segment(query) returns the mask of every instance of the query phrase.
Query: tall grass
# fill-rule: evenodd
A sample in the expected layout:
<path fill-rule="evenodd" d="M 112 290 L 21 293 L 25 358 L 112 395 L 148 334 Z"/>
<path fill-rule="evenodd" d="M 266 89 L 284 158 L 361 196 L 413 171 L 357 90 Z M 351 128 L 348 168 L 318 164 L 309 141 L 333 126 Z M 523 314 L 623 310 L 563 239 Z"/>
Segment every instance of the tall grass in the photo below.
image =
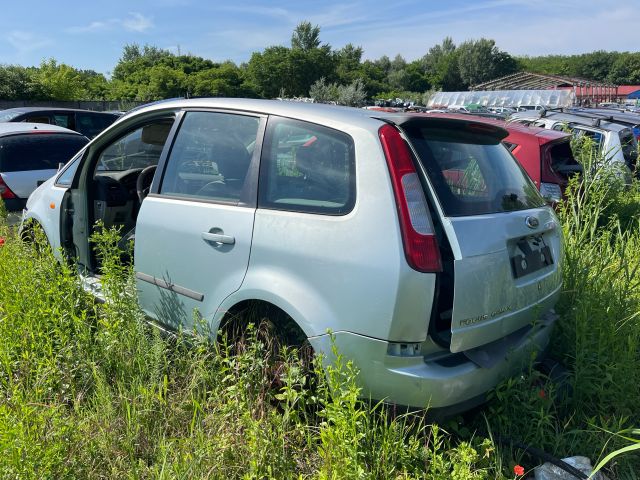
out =
<path fill-rule="evenodd" d="M 0 478 L 183 478 L 258 479 L 309 478 L 325 479 L 380 478 L 492 479 L 502 477 L 493 460 L 497 458 L 491 442 L 480 439 L 458 442 L 441 429 L 414 417 L 394 416 L 383 406 L 359 402 L 355 367 L 339 355 L 325 376 L 316 363 L 317 383 L 309 389 L 307 367 L 293 350 L 285 350 L 275 363 L 262 337 L 251 330 L 247 343 L 232 348 L 211 344 L 205 337 L 165 336 L 145 324 L 133 293 L 131 268 L 121 262 L 116 233 L 105 229 L 93 238 L 102 266 L 102 279 L 107 301 L 101 305 L 83 291 L 73 267 L 55 262 L 50 251 L 23 243 L 2 227 L 6 242 L 0 249 L 0 457 Z M 272 383 L 274 371 L 278 371 L 277 387 Z"/>
<path fill-rule="evenodd" d="M 82 289 L 73 266 L 57 263 L 48 249 L 23 243 L 2 225 L 0 236 L 6 239 L 0 254 L 0 478 L 69 478 L 380 479 L 480 479 L 513 478 L 512 466 L 519 461 L 528 470 L 540 461 L 510 446 L 507 437 L 540 448 L 556 456 L 587 455 L 594 461 L 627 444 L 625 438 L 610 434 L 640 426 L 640 185 L 623 186 L 588 168 L 582 182 L 572 184 L 567 202 L 559 210 L 565 238 L 564 291 L 557 309 L 560 316 L 549 354 L 567 365 L 566 386 L 533 365 L 521 375 L 507 380 L 492 391 L 490 403 L 479 413 L 456 418 L 440 426 L 431 424 L 420 414 L 398 416 L 384 406 L 358 401 L 357 369 L 335 351 L 336 361 L 324 375 L 316 363 L 316 384 L 309 386 L 308 365 L 299 359 L 296 350 L 285 350 L 275 359 L 263 336 L 253 329 L 243 345 L 211 344 L 205 337 L 165 336 L 146 324 L 137 304 L 131 267 L 122 262 L 115 231 L 102 230 L 92 238 L 103 268 L 104 304 L 98 303 Z M 638 456 L 622 455 L 607 466 L 612 478 L 634 478 L 640 467 Z M 592 158 L 586 148 L 580 158 L 587 166 Z"/>
<path fill-rule="evenodd" d="M 593 146 L 586 142 L 574 149 L 585 168 L 583 179 L 574 179 L 568 191 L 568 200 L 559 207 L 565 242 L 563 295 L 556 309 L 560 315 L 549 354 L 568 367 L 567 385 L 559 385 L 535 369 L 498 387 L 493 394 L 494 400 L 486 411 L 489 427 L 497 432 L 517 432 L 520 440 L 559 456 L 584 455 L 595 461 L 616 448 L 626 445 L 624 438 L 610 434 L 640 425 L 640 185 L 637 181 L 629 185 L 621 184 L 620 178 L 598 164 L 602 162 L 594 153 Z M 637 478 L 634 472 L 640 472 L 640 457 L 628 454 L 609 465 L 609 473 L 615 478 Z"/>

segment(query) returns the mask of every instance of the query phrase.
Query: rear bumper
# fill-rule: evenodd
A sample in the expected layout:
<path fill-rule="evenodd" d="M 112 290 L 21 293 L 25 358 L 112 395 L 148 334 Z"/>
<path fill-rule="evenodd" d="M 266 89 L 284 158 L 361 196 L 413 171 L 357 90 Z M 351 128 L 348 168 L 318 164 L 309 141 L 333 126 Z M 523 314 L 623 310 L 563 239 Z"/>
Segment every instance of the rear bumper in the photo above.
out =
<path fill-rule="evenodd" d="M 459 411 L 467 409 L 482 402 L 484 394 L 506 378 L 523 370 L 535 355 L 540 355 L 547 347 L 555 316 L 547 315 L 548 320 L 538 324 L 516 341 L 500 360 L 492 364 L 490 368 L 483 368 L 465 357 L 462 353 L 427 361 L 421 356 L 404 357 L 388 355 L 388 342 L 347 332 L 337 332 L 332 335 L 338 351 L 348 360 L 352 360 L 359 370 L 359 386 L 363 388 L 360 396 L 412 408 L 429 408 Z M 322 352 L 326 355 L 325 362 L 331 362 L 331 336 L 324 335 L 309 339 L 316 352 Z"/>

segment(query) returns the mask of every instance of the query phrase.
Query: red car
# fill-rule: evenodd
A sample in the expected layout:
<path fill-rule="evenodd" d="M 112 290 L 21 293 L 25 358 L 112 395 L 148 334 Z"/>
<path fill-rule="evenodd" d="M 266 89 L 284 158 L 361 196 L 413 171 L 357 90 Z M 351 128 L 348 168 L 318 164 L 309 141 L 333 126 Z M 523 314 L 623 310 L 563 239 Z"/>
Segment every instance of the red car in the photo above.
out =
<path fill-rule="evenodd" d="M 561 200 L 566 186 L 571 175 L 582 171 L 582 167 L 574 158 L 570 146 L 571 134 L 538 127 L 525 126 L 516 122 L 511 123 L 487 118 L 464 114 L 445 114 L 435 113 L 430 115 L 445 118 L 467 119 L 504 128 L 510 134 L 502 141 L 526 171 L 545 198 L 553 202 L 557 202 Z"/>

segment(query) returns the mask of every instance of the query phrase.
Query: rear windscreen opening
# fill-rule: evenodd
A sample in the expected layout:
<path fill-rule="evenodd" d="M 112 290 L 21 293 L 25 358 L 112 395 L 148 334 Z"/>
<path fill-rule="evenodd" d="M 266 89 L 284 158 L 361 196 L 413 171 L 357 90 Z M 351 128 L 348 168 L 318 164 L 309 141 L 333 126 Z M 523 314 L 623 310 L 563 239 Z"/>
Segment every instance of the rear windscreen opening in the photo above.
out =
<path fill-rule="evenodd" d="M 567 181 L 573 175 L 582 172 L 582 167 L 574 158 L 569 141 L 562 141 L 551 146 L 549 150 L 550 160 L 550 169 Z"/>
<path fill-rule="evenodd" d="M 0 172 L 7 172 L 56 169 L 60 163 L 66 163 L 81 149 L 88 143 L 88 139 L 81 135 L 65 134 L 27 133 L 28 134 L 7 136 L 0 139 Z"/>
<path fill-rule="evenodd" d="M 496 136 L 471 132 L 460 127 L 436 128 L 415 124 L 408 124 L 404 129 L 419 158 L 435 190 L 446 216 L 467 216 L 514 211 L 540 207 L 546 205 L 536 187 L 509 152 Z"/>

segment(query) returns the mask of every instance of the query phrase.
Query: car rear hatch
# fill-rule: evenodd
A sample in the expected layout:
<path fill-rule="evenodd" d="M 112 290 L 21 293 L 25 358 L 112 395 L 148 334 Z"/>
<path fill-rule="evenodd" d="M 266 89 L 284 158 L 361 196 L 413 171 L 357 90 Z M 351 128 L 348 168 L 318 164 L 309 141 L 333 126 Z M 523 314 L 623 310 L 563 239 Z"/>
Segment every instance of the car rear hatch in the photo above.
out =
<path fill-rule="evenodd" d="M 534 322 L 552 307 L 556 300 L 561 282 L 559 263 L 561 259 L 560 229 L 552 209 L 547 206 L 533 183 L 500 141 L 508 134 L 503 128 L 478 122 L 446 118 L 416 116 L 398 123 L 412 147 L 422 171 L 427 194 L 433 201 L 442 226 L 443 243 L 450 245 L 453 283 L 453 298 L 447 310 L 438 312 L 439 344 L 444 338 L 451 352 L 464 352 L 473 360 L 487 355 L 482 349 L 518 336 L 517 331 L 526 333 Z"/>
<path fill-rule="evenodd" d="M 65 163 L 87 143 L 88 139 L 78 134 L 56 133 L 41 131 L 30 131 L 30 132 L 5 136 L 0 138 L 0 177 L 5 189 L 16 197 L 25 199 L 42 183 L 55 174 L 60 163 Z"/>

